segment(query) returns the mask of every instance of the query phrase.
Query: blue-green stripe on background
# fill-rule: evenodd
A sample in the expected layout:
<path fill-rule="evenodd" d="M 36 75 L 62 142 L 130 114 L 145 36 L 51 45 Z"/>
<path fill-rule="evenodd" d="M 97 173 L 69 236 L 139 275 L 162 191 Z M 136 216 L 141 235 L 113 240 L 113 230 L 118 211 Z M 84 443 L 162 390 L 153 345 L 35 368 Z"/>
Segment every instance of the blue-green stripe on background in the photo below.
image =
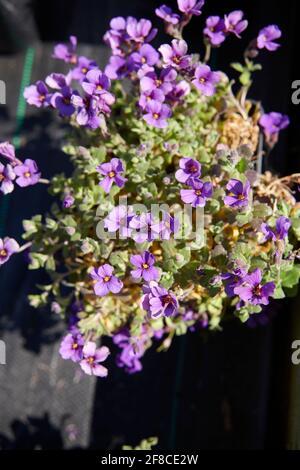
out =
<path fill-rule="evenodd" d="M 24 89 L 30 84 L 35 52 L 33 47 L 29 47 L 25 54 L 22 76 L 20 85 L 18 101 L 16 113 L 16 124 L 14 133 L 12 138 L 12 142 L 16 149 L 20 148 L 21 142 L 20 135 L 23 125 L 26 113 L 26 102 L 23 96 Z M 6 235 L 10 235 L 5 233 L 5 227 L 9 206 L 10 194 L 3 196 L 1 194 L 0 205 L 0 237 L 2 238 Z"/>

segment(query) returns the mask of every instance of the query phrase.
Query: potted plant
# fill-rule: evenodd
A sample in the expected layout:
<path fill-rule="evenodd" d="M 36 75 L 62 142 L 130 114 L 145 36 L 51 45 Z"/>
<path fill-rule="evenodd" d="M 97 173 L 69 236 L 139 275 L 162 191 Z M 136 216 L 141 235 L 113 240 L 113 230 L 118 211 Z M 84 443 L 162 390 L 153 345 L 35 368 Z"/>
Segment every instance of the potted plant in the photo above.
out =
<path fill-rule="evenodd" d="M 21 246 L 9 236 L 0 241 L 0 261 L 3 265 L 13 253 L 29 250 L 29 269 L 46 268 L 50 281 L 40 289 L 42 293 L 28 297 L 32 306 L 39 307 L 50 304 L 53 312 L 60 314 L 66 320 L 68 331 L 61 344 L 60 353 L 62 357 L 79 363 L 85 373 L 105 377 L 108 372 L 103 363 L 108 356 L 109 338 L 120 348 L 115 362 L 131 374 L 142 369 L 141 357 L 154 342 L 160 351 L 168 349 L 174 336 L 184 334 L 189 330 L 220 329 L 224 320 L 237 317 L 244 323 L 251 315 L 259 315 L 270 300 L 284 298 L 286 290 L 297 286 L 300 276 L 299 251 L 300 226 L 299 208 L 294 195 L 300 174 L 281 178 L 268 172 L 260 172 L 264 151 L 259 143 L 263 133 L 267 152 L 276 144 L 280 130 L 288 127 L 288 117 L 276 112 L 264 113 L 259 102 L 255 104 L 247 97 L 254 71 L 261 69 L 256 59 L 261 49 L 274 51 L 279 47 L 280 29 L 274 24 L 262 29 L 246 50 L 243 63 L 231 64 L 239 74 L 239 86 L 222 72 L 212 70 L 208 62 L 212 48 L 218 47 L 231 36 L 239 37 L 248 25 L 241 11 L 234 11 L 224 17 L 210 16 L 204 21 L 204 54 L 191 54 L 183 37 L 184 28 L 194 16 L 201 16 L 204 0 L 178 0 L 178 13 L 164 5 L 156 10 L 172 40 L 156 49 L 151 44 L 157 32 L 148 19 L 113 18 L 103 40 L 113 51 L 104 72 L 98 68 L 96 61 L 76 54 L 77 39 L 71 35 L 69 44 L 58 44 L 52 56 L 69 64 L 70 70 L 65 75 L 54 73 L 25 89 L 24 97 L 31 106 L 53 108 L 69 125 L 68 142 L 63 149 L 73 164 L 72 176 L 56 175 L 50 182 L 42 177 L 35 161 L 17 159 L 13 146 L 7 142 L 0 144 L 0 154 L 7 162 L 0 165 L 0 186 L 5 195 L 17 186 L 25 187 L 39 183 L 48 183 L 54 202 L 47 216 L 37 215 L 23 222 L 25 245 Z"/>

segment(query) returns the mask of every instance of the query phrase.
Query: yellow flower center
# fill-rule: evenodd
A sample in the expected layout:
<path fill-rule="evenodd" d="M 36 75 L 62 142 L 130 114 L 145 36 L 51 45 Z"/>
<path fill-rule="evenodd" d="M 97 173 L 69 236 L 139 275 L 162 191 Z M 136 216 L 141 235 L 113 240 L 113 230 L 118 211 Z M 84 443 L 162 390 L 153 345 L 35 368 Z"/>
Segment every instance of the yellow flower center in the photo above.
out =
<path fill-rule="evenodd" d="M 24 174 L 25 177 L 28 178 L 32 175 L 31 174 L 29 171 L 26 171 Z"/>
<path fill-rule="evenodd" d="M 6 257 L 7 255 L 7 251 L 5 249 L 1 249 L 3 250 L 0 250 L 0 256 L 2 257 Z"/>
<path fill-rule="evenodd" d="M 94 361 L 94 357 L 89 357 L 87 360 L 87 362 L 91 365 L 93 365 Z"/>
<path fill-rule="evenodd" d="M 172 59 L 175 64 L 179 64 L 181 60 L 181 57 L 177 56 L 174 56 L 173 59 Z"/>
<path fill-rule="evenodd" d="M 78 349 L 78 344 L 77 343 L 73 343 L 72 348 L 73 349 L 75 350 Z"/>
<path fill-rule="evenodd" d="M 245 198 L 246 197 L 242 194 L 238 195 L 238 197 L 239 200 L 244 200 Z"/>
<path fill-rule="evenodd" d="M 200 83 L 204 84 L 206 81 L 207 80 L 203 77 L 202 76 L 199 80 Z"/>
<path fill-rule="evenodd" d="M 148 269 L 149 267 L 150 266 L 146 263 L 143 263 L 142 265 L 143 269 Z"/>
<path fill-rule="evenodd" d="M 198 196 L 202 195 L 201 194 L 201 190 L 199 189 L 195 191 L 195 194 Z"/>
<path fill-rule="evenodd" d="M 160 79 L 156 79 L 155 82 L 156 86 L 158 87 L 162 85 L 162 81 Z"/>
<path fill-rule="evenodd" d="M 0 182 L 4 180 L 5 178 L 3 174 L 1 172 L 0 177 Z"/>
<path fill-rule="evenodd" d="M 157 119 L 155 120 L 159 119 L 159 114 L 158 113 L 154 113 L 153 115 L 154 119 Z"/>
<path fill-rule="evenodd" d="M 103 278 L 104 282 L 109 282 L 110 278 L 110 276 L 106 276 Z"/>
<path fill-rule="evenodd" d="M 113 171 L 112 171 L 108 173 L 108 175 L 111 179 L 112 178 L 115 176 L 115 172 Z"/>
<path fill-rule="evenodd" d="M 84 74 L 86 74 L 88 70 L 86 67 L 82 67 L 81 72 Z"/>
<path fill-rule="evenodd" d="M 98 84 L 96 88 L 97 88 L 98 91 L 101 91 L 103 89 L 102 85 Z"/>
<path fill-rule="evenodd" d="M 144 65 L 146 63 L 146 59 L 147 58 L 143 57 L 142 56 L 141 61 Z"/>

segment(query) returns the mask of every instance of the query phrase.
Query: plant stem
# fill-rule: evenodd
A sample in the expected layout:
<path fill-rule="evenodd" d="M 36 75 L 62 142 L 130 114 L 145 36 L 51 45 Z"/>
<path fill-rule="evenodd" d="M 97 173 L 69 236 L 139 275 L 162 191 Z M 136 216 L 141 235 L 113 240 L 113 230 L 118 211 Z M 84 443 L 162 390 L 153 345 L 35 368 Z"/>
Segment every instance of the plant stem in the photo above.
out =
<path fill-rule="evenodd" d="M 32 242 L 27 242 L 27 243 L 23 245 L 19 248 L 18 253 L 20 253 L 24 251 L 31 246 L 32 246 Z"/>
<path fill-rule="evenodd" d="M 203 62 L 206 63 L 209 61 L 211 54 L 211 52 L 212 48 L 210 43 L 206 43 L 206 47 L 205 54 Z"/>
<path fill-rule="evenodd" d="M 44 184 L 50 184 L 50 180 L 42 178 L 37 182 Z"/>

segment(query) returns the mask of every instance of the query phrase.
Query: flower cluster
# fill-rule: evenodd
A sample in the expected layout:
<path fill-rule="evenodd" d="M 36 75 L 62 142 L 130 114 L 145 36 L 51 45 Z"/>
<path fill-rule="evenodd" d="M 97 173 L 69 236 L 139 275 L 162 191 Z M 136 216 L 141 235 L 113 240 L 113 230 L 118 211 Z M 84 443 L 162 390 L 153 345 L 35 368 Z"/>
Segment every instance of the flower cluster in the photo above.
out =
<path fill-rule="evenodd" d="M 205 39 L 210 45 L 214 47 L 218 46 L 223 43 L 228 35 L 232 34 L 239 38 L 241 33 L 246 29 L 248 25 L 248 21 L 243 18 L 244 15 L 242 11 L 236 10 L 226 15 L 222 18 L 218 16 L 211 16 L 206 19 L 206 26 L 203 31 Z"/>
<path fill-rule="evenodd" d="M 15 154 L 15 149 L 13 145 L 8 142 L 2 142 L 0 145 L 0 155 L 9 163 L 3 164 L 0 161 L 0 191 L 4 194 L 11 193 L 14 189 L 14 183 L 21 187 L 25 187 L 33 185 L 39 182 L 41 178 L 41 174 L 35 161 L 28 158 L 23 162 L 18 159 Z"/>
<path fill-rule="evenodd" d="M 114 208 L 104 220 L 104 226 L 111 234 L 117 232 L 118 232 L 120 238 L 125 239 L 130 238 L 139 244 L 143 243 L 147 241 L 149 242 L 160 239 L 163 240 L 169 240 L 171 236 L 178 232 L 179 224 L 177 218 L 165 211 L 161 210 L 161 219 L 158 214 L 145 211 L 140 214 L 135 214 L 131 206 L 127 207 L 122 205 Z"/>
<path fill-rule="evenodd" d="M 45 81 L 39 81 L 35 84 L 30 86 L 25 89 L 24 96 L 28 104 L 38 107 L 50 107 L 56 109 L 61 117 L 73 119 L 78 125 L 92 129 L 96 129 L 100 127 L 105 129 L 105 116 L 109 116 L 115 99 L 114 95 L 109 91 L 110 87 L 110 79 L 98 68 L 96 63 L 82 56 L 78 57 L 74 56 L 76 66 L 65 75 L 60 73 L 53 73 L 46 77 Z M 67 61 L 68 54 L 66 51 L 65 55 L 54 53 L 55 57 Z M 76 89 L 71 86 L 73 82 L 80 84 L 82 91 L 81 95 Z"/>
<path fill-rule="evenodd" d="M 213 188 L 211 183 L 207 181 L 205 182 L 200 179 L 201 171 L 201 165 L 195 160 L 191 158 L 182 158 L 179 163 L 181 168 L 176 172 L 175 176 L 178 181 L 189 185 L 191 189 L 183 189 L 180 191 L 181 199 L 184 203 L 190 204 L 194 207 L 204 207 L 206 203 L 206 199 L 212 196 Z"/>
<path fill-rule="evenodd" d="M 175 335 L 207 329 L 220 329 L 224 319 L 237 318 L 244 322 L 262 312 L 262 308 L 274 299 L 280 299 L 298 285 L 300 277 L 300 209 L 294 194 L 300 179 L 297 174 L 280 178 L 268 172 L 261 173 L 261 154 L 258 150 L 259 135 L 263 136 L 267 154 L 289 123 L 288 117 L 278 112 L 264 113 L 260 104 L 246 98 L 255 73 L 261 67 L 256 61 L 260 50 L 274 51 L 280 46 L 276 41 L 282 34 L 276 25 L 264 27 L 246 48 L 243 63 L 233 63 L 232 67 L 239 74 L 235 89 L 231 77 L 210 67 L 211 47 L 220 47 L 227 37 L 240 38 L 248 23 L 242 11 L 234 11 L 223 16 L 210 16 L 204 20 L 204 54 L 192 52 L 184 38 L 184 28 L 191 21 L 202 21 L 204 0 L 178 0 L 178 12 L 165 5 L 156 8 L 156 15 L 162 19 L 170 40 L 156 48 L 151 44 L 157 32 L 148 19 L 113 18 L 103 39 L 113 52 L 102 72 L 95 61 L 80 55 L 76 38 L 72 35 L 68 44 L 59 44 L 54 48 L 53 57 L 65 63 L 66 73 L 54 73 L 26 89 L 24 95 L 28 103 L 41 108 L 55 109 L 70 126 L 69 144 L 64 146 L 64 152 L 70 156 L 75 171 L 68 177 L 57 174 L 50 183 L 50 193 L 61 199 L 61 205 L 54 204 L 44 221 L 39 214 L 24 222 L 26 248 L 30 247 L 30 269 L 46 268 L 51 280 L 40 293 L 29 297 L 31 305 L 38 307 L 50 303 L 53 314 L 61 314 L 71 325 L 60 347 L 60 356 L 78 363 L 84 372 L 102 377 L 108 374 L 102 363 L 110 353 L 106 346 L 97 348 L 97 341 L 109 336 L 117 349 L 116 363 L 131 374 L 142 370 L 142 355 L 156 342 L 161 350 L 169 348 Z M 10 144 L 2 143 L 0 153 L 8 162 L 0 167 L 0 188 L 5 194 L 16 184 L 26 186 L 43 180 L 33 160 L 18 161 Z M 0 263 L 4 264 L 13 253 L 22 250 L 13 239 L 0 240 Z"/>
<path fill-rule="evenodd" d="M 96 343 L 91 341 L 85 341 L 84 338 L 76 326 L 75 327 L 70 328 L 70 332 L 64 338 L 61 343 L 59 353 L 63 359 L 67 359 L 80 364 L 81 369 L 87 374 L 102 377 L 107 377 L 108 371 L 101 363 L 105 361 L 110 353 L 109 349 L 105 345 L 97 349 Z"/>

